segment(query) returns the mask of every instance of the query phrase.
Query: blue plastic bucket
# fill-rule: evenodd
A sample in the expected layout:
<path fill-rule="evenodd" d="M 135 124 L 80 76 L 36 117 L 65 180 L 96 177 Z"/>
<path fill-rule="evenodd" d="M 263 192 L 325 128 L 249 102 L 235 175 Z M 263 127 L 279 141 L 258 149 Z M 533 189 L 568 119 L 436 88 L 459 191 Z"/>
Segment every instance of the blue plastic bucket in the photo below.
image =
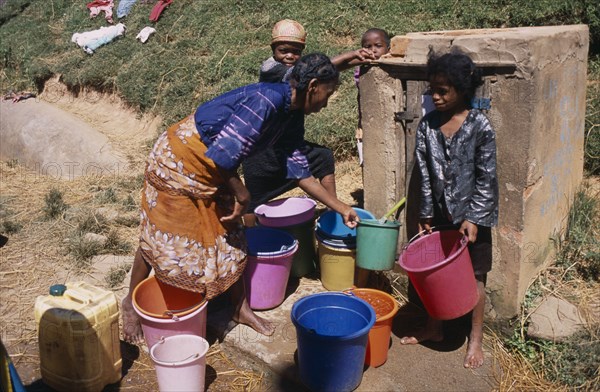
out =
<path fill-rule="evenodd" d="M 317 221 L 316 228 L 317 233 L 326 238 L 331 239 L 338 239 L 342 240 L 349 239 L 356 239 L 356 228 L 350 228 L 344 224 L 342 215 L 334 211 L 327 211 L 320 215 Z M 363 209 L 353 207 L 360 219 L 375 219 L 373 214 Z"/>
<path fill-rule="evenodd" d="M 248 255 L 269 257 L 287 254 L 293 249 L 297 247 L 297 242 L 293 236 L 283 230 L 259 226 L 259 227 L 246 228 L 245 232 L 248 248 Z"/>
<path fill-rule="evenodd" d="M 375 322 L 376 316 L 372 306 L 365 301 L 355 296 L 337 292 L 339 293 L 320 293 L 307 296 L 294 303 L 291 313 L 291 319 L 296 328 L 298 349 L 298 363 L 300 380 L 312 391 L 352 391 L 361 383 L 369 331 Z"/>
<path fill-rule="evenodd" d="M 321 243 L 334 248 L 351 249 L 356 249 L 356 239 L 351 237 L 344 239 L 335 239 L 326 237 L 321 233 L 315 230 L 315 237 L 317 241 Z"/>

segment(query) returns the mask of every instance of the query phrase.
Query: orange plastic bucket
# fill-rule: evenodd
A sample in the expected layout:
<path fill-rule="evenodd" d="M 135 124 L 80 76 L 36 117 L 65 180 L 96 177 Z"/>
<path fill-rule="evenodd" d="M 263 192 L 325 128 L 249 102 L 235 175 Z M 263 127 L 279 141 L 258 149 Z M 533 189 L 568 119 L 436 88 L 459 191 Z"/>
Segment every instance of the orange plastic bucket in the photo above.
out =
<path fill-rule="evenodd" d="M 145 315 L 161 319 L 170 319 L 174 316 L 181 317 L 189 314 L 199 309 L 206 302 L 202 294 L 189 291 L 165 284 L 161 282 L 154 276 L 150 276 L 135 287 L 132 298 L 135 307 Z"/>
<path fill-rule="evenodd" d="M 349 291 L 364 300 L 374 308 L 376 315 L 376 321 L 369 333 L 365 359 L 365 364 L 369 366 L 376 367 L 380 366 L 386 362 L 389 348 L 393 319 L 399 309 L 397 301 L 389 294 L 379 290 L 363 288 L 357 288 Z"/>

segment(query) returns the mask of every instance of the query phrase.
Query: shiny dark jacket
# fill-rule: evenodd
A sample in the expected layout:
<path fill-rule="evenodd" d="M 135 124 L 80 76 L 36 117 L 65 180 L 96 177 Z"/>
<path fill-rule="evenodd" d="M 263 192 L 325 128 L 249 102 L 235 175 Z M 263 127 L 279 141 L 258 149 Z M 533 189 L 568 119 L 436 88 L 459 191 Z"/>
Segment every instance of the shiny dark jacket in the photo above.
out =
<path fill-rule="evenodd" d="M 478 110 L 472 108 L 460 129 L 447 141 L 440 129 L 440 112 L 432 111 L 421 120 L 417 129 L 416 140 L 416 160 L 422 177 L 420 214 L 420 218 L 429 218 L 434 216 L 434 211 L 444 211 L 452 222 L 457 224 L 465 220 L 484 226 L 496 226 L 498 218 L 498 182 L 496 172 L 496 148 L 495 133 L 487 117 Z"/>

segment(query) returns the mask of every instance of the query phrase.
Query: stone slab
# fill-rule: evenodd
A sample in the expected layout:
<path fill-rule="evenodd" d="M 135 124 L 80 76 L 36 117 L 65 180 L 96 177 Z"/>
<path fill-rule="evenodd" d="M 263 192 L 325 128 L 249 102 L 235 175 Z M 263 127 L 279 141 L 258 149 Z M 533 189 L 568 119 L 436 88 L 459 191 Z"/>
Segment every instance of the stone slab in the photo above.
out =
<path fill-rule="evenodd" d="M 491 391 L 494 387 L 490 354 L 486 352 L 486 362 L 482 368 L 475 370 L 464 369 L 462 365 L 466 348 L 465 335 L 451 337 L 433 346 L 426 345 L 402 346 L 398 340 L 419 320 L 408 311 L 401 311 L 395 318 L 390 349 L 387 362 L 378 368 L 368 368 L 364 371 L 362 381 L 356 391 L 418 391 L 465 390 L 467 385 L 469 391 Z M 216 313 L 209 310 L 208 329 L 214 332 L 216 329 L 226 335 L 223 340 L 223 347 L 254 358 L 264 364 L 281 378 L 280 384 L 269 386 L 271 391 L 288 390 L 302 390 L 301 383 L 297 372 L 296 357 L 297 346 L 295 329 L 290 318 L 291 309 L 295 301 L 307 295 L 325 291 L 319 280 L 303 278 L 297 283 L 289 285 L 289 290 L 283 303 L 275 309 L 266 311 L 257 311 L 259 315 L 276 323 L 276 332 L 270 337 L 262 336 L 246 326 L 230 323 L 228 319 L 230 313 L 224 309 Z"/>
<path fill-rule="evenodd" d="M 571 336 L 581 330 L 586 322 L 581 316 L 577 307 L 567 301 L 553 296 L 549 296 L 540 301 L 539 305 L 531 315 L 528 331 L 528 335 L 534 337 L 556 341 L 560 341 Z"/>

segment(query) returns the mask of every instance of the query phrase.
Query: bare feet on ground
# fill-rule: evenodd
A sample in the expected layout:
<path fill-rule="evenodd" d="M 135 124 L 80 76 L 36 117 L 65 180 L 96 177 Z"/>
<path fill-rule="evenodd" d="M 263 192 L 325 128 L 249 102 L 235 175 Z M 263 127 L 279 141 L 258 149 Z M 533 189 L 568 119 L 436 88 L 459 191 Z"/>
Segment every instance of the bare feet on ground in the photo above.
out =
<path fill-rule="evenodd" d="M 435 320 L 431 318 L 427 320 L 426 326 L 422 330 L 418 331 L 410 336 L 405 336 L 400 339 L 400 343 L 404 345 L 412 345 L 421 343 L 427 341 L 439 342 L 443 340 L 444 336 L 443 335 L 442 325 L 441 321 Z"/>
<path fill-rule="evenodd" d="M 484 355 L 482 345 L 482 336 L 477 336 L 474 334 L 470 335 L 464 362 L 464 367 L 474 369 L 478 368 L 482 366 L 484 361 Z"/>
<path fill-rule="evenodd" d="M 130 296 L 126 296 L 123 300 L 121 306 L 123 322 L 123 330 L 124 340 L 129 343 L 138 345 L 144 343 L 144 337 L 139 318 L 133 307 L 132 301 Z"/>
<path fill-rule="evenodd" d="M 246 325 L 250 327 L 256 331 L 264 335 L 268 336 L 272 335 L 275 331 L 275 327 L 270 321 L 256 315 L 250 308 L 246 301 L 245 304 L 241 306 L 240 310 L 234 314 L 232 318 L 235 322 Z"/>

